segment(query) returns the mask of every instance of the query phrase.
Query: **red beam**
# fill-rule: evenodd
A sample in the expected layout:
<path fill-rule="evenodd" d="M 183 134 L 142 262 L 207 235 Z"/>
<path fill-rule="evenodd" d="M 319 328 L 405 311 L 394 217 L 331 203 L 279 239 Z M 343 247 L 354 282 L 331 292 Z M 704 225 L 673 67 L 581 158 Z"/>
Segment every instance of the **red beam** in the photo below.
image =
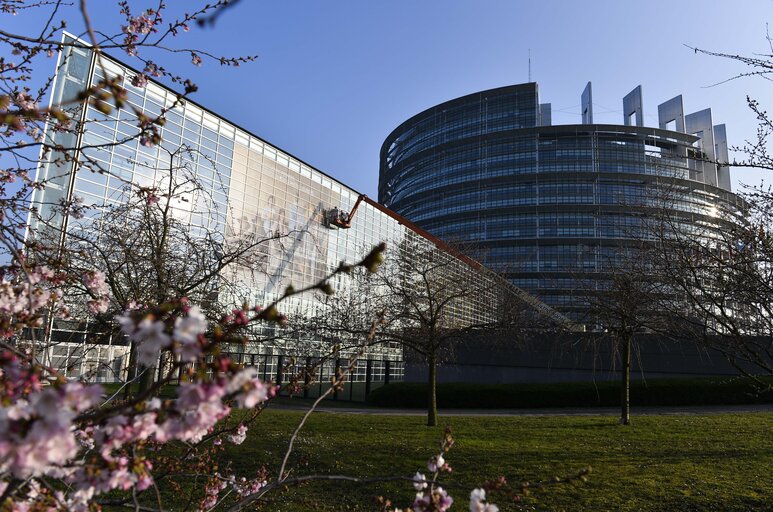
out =
<path fill-rule="evenodd" d="M 402 225 L 434 243 L 436 247 L 454 256 L 458 259 L 468 264 L 476 270 L 482 269 L 483 265 L 479 262 L 462 253 L 458 250 L 435 236 L 424 230 L 402 216 L 366 196 L 362 196 L 364 201 L 373 207 L 384 213 L 397 221 Z"/>

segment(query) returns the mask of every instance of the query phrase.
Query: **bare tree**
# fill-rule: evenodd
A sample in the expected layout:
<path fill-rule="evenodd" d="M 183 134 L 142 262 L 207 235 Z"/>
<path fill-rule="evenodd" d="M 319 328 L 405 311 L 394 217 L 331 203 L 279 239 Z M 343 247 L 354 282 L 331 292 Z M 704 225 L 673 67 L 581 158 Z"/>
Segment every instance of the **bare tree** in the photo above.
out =
<path fill-rule="evenodd" d="M 427 367 L 427 425 L 437 425 L 437 368 L 445 361 L 453 357 L 455 347 L 472 343 L 488 346 L 505 343 L 509 346 L 519 343 L 536 331 L 557 330 L 574 326 L 568 319 L 511 284 L 505 278 L 465 255 L 479 252 L 469 244 L 439 247 L 421 242 L 409 231 L 405 238 L 389 248 L 383 268 L 376 274 L 362 272 L 350 277 L 348 289 L 324 299 L 319 313 L 310 320 L 307 328 L 322 334 L 346 350 L 358 345 L 368 332 L 369 320 L 374 312 L 381 314 L 382 324 L 372 338 L 373 345 L 368 350 L 377 352 L 382 347 L 399 346 L 404 349 L 406 359 L 417 358 Z"/>
<path fill-rule="evenodd" d="M 688 339 L 720 352 L 742 373 L 752 378 L 763 388 L 770 388 L 770 382 L 757 378 L 762 375 L 773 375 L 773 254 L 773 242 L 770 233 L 773 228 L 773 191 L 761 185 L 750 189 L 736 202 L 728 202 L 724 208 L 716 211 L 711 223 L 690 223 L 662 207 L 649 226 L 649 236 L 657 240 L 650 255 L 650 262 L 659 279 L 668 287 L 669 293 L 662 295 L 661 309 L 669 311 L 671 319 L 666 330 L 669 335 L 683 339 Z M 773 157 L 770 153 L 769 143 L 773 130 L 773 122 L 762 104 L 757 99 L 746 96 L 747 105 L 758 120 L 756 138 L 731 148 L 743 158 L 717 164 L 773 170 Z M 766 39 L 770 52 L 751 56 L 692 48 L 696 53 L 737 61 L 746 69 L 716 85 L 732 80 L 761 78 L 769 80 L 773 70 L 773 41 L 767 32 Z"/>
<path fill-rule="evenodd" d="M 512 298 L 516 291 L 506 280 L 481 266 L 476 266 L 456 255 L 416 243 L 409 237 L 391 252 L 383 270 L 372 276 L 374 293 L 372 300 L 384 314 L 385 325 L 375 337 L 382 342 L 397 343 L 423 360 L 427 368 L 427 426 L 437 425 L 437 400 L 436 395 L 437 369 L 445 354 L 455 342 L 460 342 L 472 336 L 481 336 L 504 328 L 504 324 L 520 317 L 513 312 L 522 306 L 522 301 Z"/>
<path fill-rule="evenodd" d="M 174 60 L 181 57 L 194 65 L 213 63 L 229 67 L 253 60 L 255 56 L 239 57 L 218 57 L 205 50 L 187 47 L 176 38 L 201 19 L 211 20 L 229 2 L 220 0 L 193 8 L 176 18 L 163 2 L 137 12 L 126 2 L 118 2 L 115 8 L 123 23 L 117 26 L 94 26 L 86 1 L 71 3 L 55 0 L 28 1 L 0 0 L 0 16 L 9 21 L 13 15 L 40 19 L 39 31 L 21 33 L 13 22 L 4 24 L 0 31 L 0 219 L 0 274 L 6 282 L 28 280 L 36 264 L 48 262 L 45 272 L 52 271 L 57 284 L 75 285 L 81 278 L 63 264 L 69 256 L 63 243 L 69 220 L 85 212 L 69 185 L 72 177 L 80 173 L 95 172 L 114 180 L 123 179 L 111 167 L 101 165 L 91 157 L 93 151 L 139 143 L 150 148 L 162 144 L 161 129 L 172 110 L 177 109 L 198 88 L 193 82 L 175 71 Z M 146 111 L 130 102 L 129 88 L 145 89 L 153 78 L 175 83 L 181 92 L 156 111 Z M 89 111 L 120 119 L 133 133 L 100 143 L 89 137 L 95 122 Z M 103 51 L 123 53 L 139 71 L 127 73 L 114 71 L 103 57 Z M 31 318 L 22 338 L 32 338 L 32 359 L 38 357 L 35 348 L 41 332 L 39 318 Z M 86 28 L 78 37 L 65 35 L 64 29 L 80 24 Z M 96 68 L 93 81 L 89 82 L 86 76 L 93 55 Z M 60 78 L 56 83 L 51 75 L 57 61 Z M 63 75 L 70 66 L 78 72 L 64 79 Z M 168 57 L 162 66 L 152 59 Z M 48 321 L 53 322 L 50 305 Z"/>
<path fill-rule="evenodd" d="M 188 30 L 189 25 L 205 20 L 209 25 L 228 1 L 220 0 L 191 10 L 177 19 L 167 19 L 168 9 L 162 1 L 154 8 L 133 12 L 128 2 L 119 2 L 116 8 L 126 24 L 113 33 L 108 27 L 93 27 L 86 1 L 73 4 L 59 0 L 24 2 L 0 0 L 0 12 L 5 18 L 21 12 L 28 16 L 38 15 L 43 22 L 34 34 L 15 34 L 12 24 L 0 30 L 0 45 L 3 49 L 0 67 L 0 153 L 3 157 L 3 166 L 0 170 L 0 207 L 3 219 L 0 240 L 3 252 L 17 258 L 24 243 L 24 228 L 30 215 L 33 220 L 41 214 L 46 217 L 39 206 L 30 208 L 29 201 L 33 190 L 41 190 L 52 184 L 60 188 L 70 174 L 89 167 L 88 158 L 83 158 L 89 147 L 122 145 L 137 139 L 147 146 L 161 143 L 160 130 L 168 113 L 198 89 L 189 79 L 171 71 L 170 65 L 160 66 L 147 55 L 153 51 L 170 56 L 187 56 L 196 65 L 214 61 L 223 66 L 234 66 L 254 60 L 256 56 L 236 57 L 220 57 L 203 50 L 181 47 L 174 39 Z M 136 133 L 100 145 L 78 143 L 90 122 L 81 115 L 87 105 L 106 115 L 123 108 L 125 119 L 136 127 Z M 173 103 L 152 114 L 129 104 L 126 83 L 143 89 L 154 78 L 167 80 L 180 85 L 184 90 Z M 100 77 L 91 85 L 73 80 L 69 87 L 53 91 L 53 79 L 49 76 L 55 55 L 61 54 L 60 68 L 68 62 L 87 66 L 86 55 L 96 53 Z M 101 56 L 103 51 L 123 52 L 141 71 L 131 76 L 116 76 L 108 71 Z M 66 28 L 73 18 L 80 18 L 86 29 L 82 39 L 63 36 Z M 32 177 L 42 161 L 48 163 L 48 172 Z M 53 107 L 42 106 L 51 95 L 56 96 Z"/>
<path fill-rule="evenodd" d="M 223 270 L 232 265 L 255 267 L 259 272 L 265 263 L 264 245 L 271 241 L 280 240 L 290 233 L 265 233 L 228 231 L 228 206 L 216 202 L 187 164 L 185 159 L 197 152 L 184 146 L 171 151 L 161 146 L 161 150 L 166 153 L 168 165 L 165 169 L 156 169 L 157 183 L 152 186 L 127 188 L 126 193 L 134 196 L 127 202 L 107 207 L 80 221 L 68 231 L 68 254 L 74 265 L 94 265 L 105 272 L 117 306 L 122 307 L 133 301 L 139 303 L 162 302 L 173 297 L 187 297 L 195 301 L 214 304 L 217 295 L 223 295 L 229 283 Z M 226 191 L 222 184 L 214 190 Z"/>
<path fill-rule="evenodd" d="M 773 158 L 768 147 L 770 138 L 773 134 L 773 121 L 763 105 L 757 99 L 747 96 L 746 100 L 749 108 L 756 117 L 758 122 L 758 128 L 755 140 L 746 140 L 744 144 L 731 148 L 744 156 L 740 161 L 734 160 L 731 165 L 735 167 L 749 167 L 767 170 L 773 170 Z M 761 78 L 769 81 L 773 75 L 773 39 L 767 29 L 765 37 L 770 53 L 755 54 L 750 56 L 723 52 L 717 52 L 699 48 L 689 47 L 696 53 L 735 61 L 744 66 L 744 70 L 733 76 L 714 85 L 719 85 L 733 80 Z M 725 164 L 728 162 L 719 162 Z"/>
<path fill-rule="evenodd" d="M 691 340 L 722 353 L 733 366 L 743 374 L 752 378 L 762 387 L 770 387 L 770 383 L 758 377 L 773 374 L 773 239 L 769 231 L 773 220 L 773 196 L 768 192 L 757 192 L 745 195 L 746 201 L 736 209 L 723 211 L 715 221 L 721 224 L 721 229 L 710 229 L 686 225 L 672 216 L 663 214 L 652 227 L 658 241 L 650 255 L 650 262 L 670 293 L 663 295 L 660 308 L 669 311 L 668 336 Z"/>
<path fill-rule="evenodd" d="M 50 244 L 51 234 L 56 228 L 43 229 L 30 235 L 30 243 L 35 244 L 38 237 L 43 239 L 36 256 L 41 263 L 67 269 L 79 276 L 95 271 L 103 272 L 112 300 L 96 308 L 92 301 L 92 292 L 84 281 L 70 282 L 65 291 L 69 297 L 82 297 L 71 314 L 74 319 L 91 319 L 92 328 L 87 343 L 101 342 L 100 337 L 120 336 L 112 318 L 125 308 L 165 303 L 182 296 L 201 306 L 210 321 L 216 321 L 232 309 L 241 305 L 236 303 L 238 283 L 230 280 L 226 269 L 236 266 L 258 272 L 265 271 L 267 243 L 280 242 L 291 233 L 262 233 L 227 231 L 228 217 L 226 206 L 217 204 L 188 164 L 197 152 L 185 146 L 171 150 L 162 145 L 158 148 L 165 154 L 166 169 L 157 169 L 144 162 L 132 162 L 139 167 L 145 167 L 156 176 L 156 183 L 142 188 L 127 182 L 116 203 L 81 208 L 63 213 L 69 215 L 67 231 L 60 247 Z M 153 380 L 155 372 L 149 369 L 143 376 L 144 388 Z M 133 377 L 136 355 L 132 346 L 130 361 L 130 378 Z M 48 327 L 49 332 L 57 321 L 52 318 Z"/>
<path fill-rule="evenodd" d="M 630 243 L 614 252 L 603 264 L 603 271 L 592 279 L 588 279 L 585 292 L 588 303 L 585 323 L 593 326 L 598 340 L 603 342 L 605 338 L 609 338 L 612 344 L 611 355 L 620 362 L 620 425 L 630 425 L 630 391 L 632 358 L 635 351 L 635 339 L 637 334 L 657 330 L 663 319 L 663 314 L 660 308 L 665 291 L 663 283 L 653 271 L 653 267 L 649 262 L 651 245 L 647 240 L 636 244 Z"/>

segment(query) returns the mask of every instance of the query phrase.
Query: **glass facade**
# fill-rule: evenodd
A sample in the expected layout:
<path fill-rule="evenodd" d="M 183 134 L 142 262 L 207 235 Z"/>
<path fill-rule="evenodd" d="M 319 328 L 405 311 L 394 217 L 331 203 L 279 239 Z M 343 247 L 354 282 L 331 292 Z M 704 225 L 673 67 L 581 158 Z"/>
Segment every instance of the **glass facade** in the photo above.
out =
<path fill-rule="evenodd" d="M 603 272 L 614 266 L 616 259 L 637 241 L 649 236 L 645 221 L 666 204 L 670 214 L 688 224 L 716 225 L 718 208 L 740 201 L 731 192 L 702 182 L 698 177 L 715 169 L 700 153 L 700 139 L 694 135 L 646 127 L 592 124 L 582 125 L 538 126 L 539 98 L 536 82 L 478 92 L 433 107 L 404 122 L 387 137 L 380 152 L 379 201 L 440 238 L 474 242 L 480 249 L 480 259 L 489 267 L 507 274 L 512 283 L 538 296 L 543 302 L 580 320 L 583 315 L 587 288 L 604 288 Z"/>
<path fill-rule="evenodd" d="M 259 138 L 189 101 L 175 106 L 176 93 L 152 82 L 139 89 L 130 83 L 137 72 L 104 56 L 99 66 L 89 50 L 69 47 L 60 57 L 52 103 L 67 101 L 105 76 L 120 77 L 129 97 L 127 105 L 106 115 L 86 104 L 76 107 L 74 114 L 82 119 L 85 129 L 78 140 L 61 141 L 64 146 L 78 147 L 77 164 L 54 164 L 52 158 L 42 162 L 38 175 L 50 183 L 33 198 L 46 221 L 68 230 L 76 223 L 90 223 L 108 205 L 126 203 L 129 193 L 164 182 L 173 163 L 204 185 L 175 206 L 177 214 L 196 233 L 219 237 L 225 245 L 244 238 L 263 239 L 277 233 L 282 237 L 257 246 L 251 266 L 229 265 L 223 274 L 238 287 L 218 297 L 227 304 L 267 304 L 279 297 L 287 286 L 301 287 L 316 283 L 343 262 L 355 262 L 381 241 L 393 248 L 416 244 L 454 264 L 449 279 L 493 278 L 438 247 L 438 243 L 419 234 L 397 216 L 369 200 L 362 201 L 349 229 L 332 229 L 325 222 L 325 213 L 335 206 L 349 212 L 360 194 Z M 121 376 L 127 357 L 124 339 L 112 339 L 106 347 L 88 343 L 92 333 L 87 320 L 57 321 L 48 336 L 53 343 L 49 363 L 73 377 L 89 372 L 89 377 L 107 381 Z M 323 352 L 321 334 L 308 334 L 309 339 L 287 338 L 272 326 L 258 328 L 254 341 L 243 348 L 238 360 L 258 367 L 262 375 L 272 377 L 288 356 L 320 357 Z M 375 346 L 354 373 L 355 379 L 368 375 L 401 380 L 403 369 L 401 346 Z M 155 116 L 168 107 L 160 147 L 144 146 L 139 139 L 135 110 Z M 292 319 L 294 315 L 314 315 L 321 303 L 311 294 L 293 297 L 280 308 Z M 64 218 L 55 207 L 61 200 L 70 201 L 77 197 L 89 208 L 84 219 Z M 459 324 L 481 321 L 478 316 L 495 309 L 460 303 L 454 309 Z M 45 230 L 44 223 L 33 219 L 30 232 L 38 235 Z M 346 275 L 334 283 L 341 293 L 346 293 Z M 172 162 L 169 155 L 182 146 L 189 148 Z M 47 136 L 55 140 L 60 136 L 49 129 Z"/>

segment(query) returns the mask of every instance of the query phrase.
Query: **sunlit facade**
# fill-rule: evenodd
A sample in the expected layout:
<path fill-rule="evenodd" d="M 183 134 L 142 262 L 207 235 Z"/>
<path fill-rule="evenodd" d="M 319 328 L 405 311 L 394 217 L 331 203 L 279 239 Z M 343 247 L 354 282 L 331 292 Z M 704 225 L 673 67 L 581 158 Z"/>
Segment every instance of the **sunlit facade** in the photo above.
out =
<path fill-rule="evenodd" d="M 422 235 L 411 224 L 368 198 L 361 202 L 349 229 L 335 228 L 325 221 L 326 212 L 336 207 L 349 212 L 360 195 L 336 180 L 243 129 L 189 101 L 166 112 L 160 148 L 140 143 L 134 108 L 153 117 L 176 102 L 177 94 L 153 82 L 139 89 L 130 83 L 137 72 L 105 56 L 99 66 L 90 50 L 67 46 L 60 59 L 51 103 L 64 103 L 105 76 L 120 76 L 128 93 L 128 105 L 105 116 L 90 105 L 77 105 L 73 111 L 87 126 L 80 138 L 48 130 L 47 137 L 65 147 L 79 147 L 80 169 L 74 173 L 72 163 L 54 164 L 56 153 L 42 163 L 38 177 L 48 185 L 33 198 L 44 219 L 67 232 L 76 223 L 90 222 L 104 207 L 125 202 L 138 186 L 151 187 L 166 180 L 169 152 L 183 146 L 190 148 L 175 163 L 202 186 L 176 206 L 179 217 L 189 224 L 191 232 L 220 237 L 223 244 L 247 237 L 262 239 L 278 233 L 283 236 L 257 247 L 250 267 L 232 265 L 222 274 L 238 286 L 218 296 L 226 304 L 267 304 L 279 297 L 289 284 L 297 288 L 316 283 L 344 261 L 355 262 L 381 241 L 394 248 L 416 243 L 453 262 L 458 277 L 482 271 L 444 250 L 442 242 Z M 113 339 L 102 345 L 91 345 L 89 325 L 85 320 L 56 320 L 47 336 L 52 343 L 49 363 L 72 377 L 85 376 L 99 380 L 118 379 L 125 370 L 128 357 L 124 339 Z M 303 364 L 322 355 L 323 340 L 311 334 L 304 338 L 283 336 L 276 326 L 257 328 L 254 341 L 232 356 L 246 365 L 255 366 L 264 378 L 272 378 L 293 357 Z M 403 378 L 402 348 L 398 346 L 376 346 L 354 367 L 353 381 Z M 281 306 L 288 315 L 313 315 L 320 304 L 312 293 L 292 298 Z M 456 310 L 460 322 L 474 322 L 489 309 L 461 303 Z M 78 197 L 88 209 L 83 220 L 62 214 L 57 205 L 72 203 Z M 322 364 L 319 379 L 328 381 L 338 363 L 330 359 Z M 45 226 L 34 220 L 29 232 L 41 233 Z M 336 282 L 341 293 L 346 293 L 346 276 Z"/>
<path fill-rule="evenodd" d="M 659 128 L 643 127 L 640 86 L 624 98 L 624 125 L 593 124 L 590 82 L 583 94 L 583 125 L 551 125 L 550 104 L 540 104 L 537 83 L 527 83 L 475 93 L 434 106 L 405 121 L 386 138 L 380 153 L 379 201 L 442 239 L 475 242 L 486 265 L 507 275 L 513 284 L 534 294 L 549 305 L 581 321 L 587 309 L 587 296 L 605 287 L 604 273 L 615 266 L 622 254 L 648 236 L 646 223 L 664 206 L 674 220 L 687 226 L 716 226 L 718 211 L 739 201 L 730 190 L 729 168 L 715 162 L 727 162 L 727 145 L 724 125 L 712 126 L 710 110 L 684 116 L 680 95 L 659 107 Z"/>

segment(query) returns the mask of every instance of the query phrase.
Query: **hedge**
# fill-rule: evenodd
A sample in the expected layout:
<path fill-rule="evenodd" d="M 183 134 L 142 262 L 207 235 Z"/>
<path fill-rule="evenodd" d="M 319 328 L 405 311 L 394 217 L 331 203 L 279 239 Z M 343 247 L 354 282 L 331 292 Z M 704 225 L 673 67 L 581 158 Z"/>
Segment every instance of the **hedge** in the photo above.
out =
<path fill-rule="evenodd" d="M 439 408 L 464 408 L 507 409 L 521 408 L 614 406 L 620 403 L 619 383 L 612 381 L 599 382 L 483 384 L 463 383 L 438 383 L 437 388 L 437 400 Z M 773 395 L 770 391 L 758 393 L 748 380 L 737 378 L 702 378 L 698 379 L 663 379 L 631 382 L 631 405 L 717 405 L 773 403 Z M 380 387 L 370 393 L 367 399 L 370 404 L 383 407 L 422 408 L 427 406 L 427 384 L 398 382 Z M 768 383 L 773 385 L 773 379 L 768 379 Z"/>

